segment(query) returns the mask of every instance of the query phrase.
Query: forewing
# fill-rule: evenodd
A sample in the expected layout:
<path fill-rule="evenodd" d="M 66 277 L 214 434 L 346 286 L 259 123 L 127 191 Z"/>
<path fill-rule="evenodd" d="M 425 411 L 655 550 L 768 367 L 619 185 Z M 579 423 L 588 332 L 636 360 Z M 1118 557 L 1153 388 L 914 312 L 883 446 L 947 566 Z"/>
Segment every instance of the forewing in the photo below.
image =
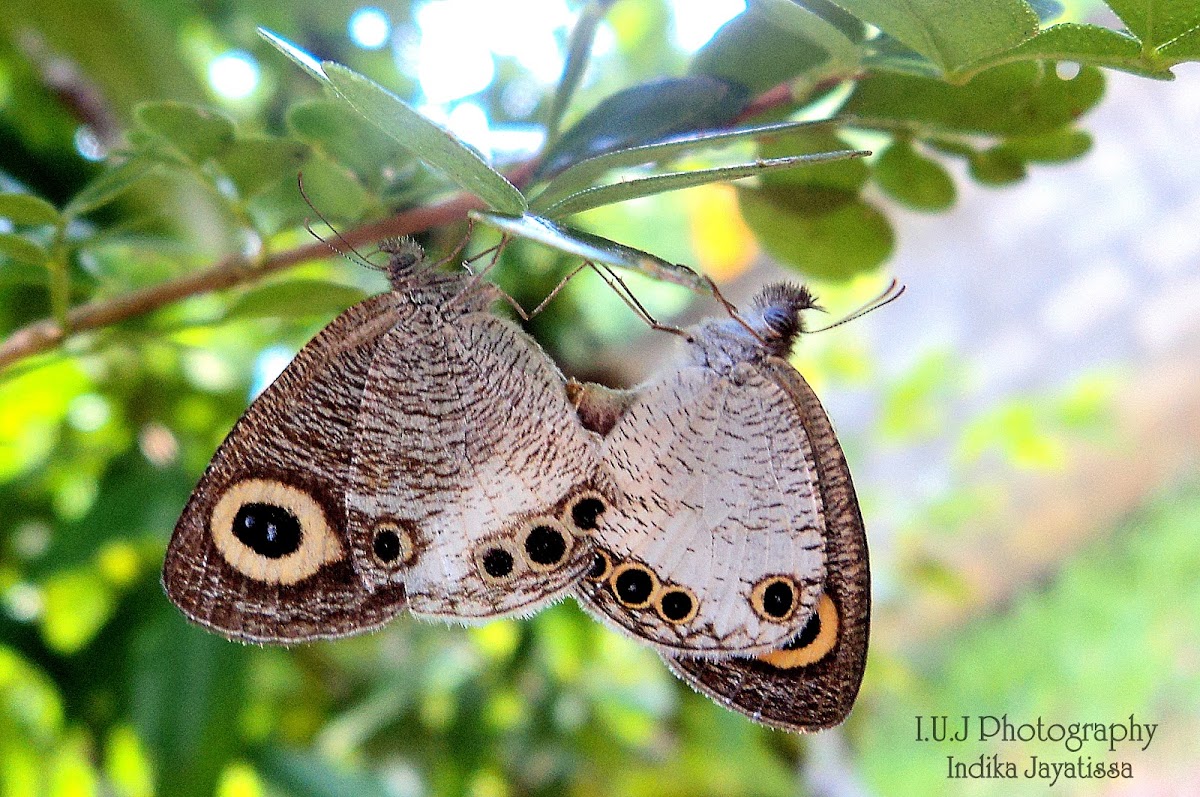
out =
<path fill-rule="evenodd" d="M 614 505 L 601 519 L 595 536 L 600 562 L 578 592 L 586 608 L 612 624 L 667 651 L 685 651 L 696 656 L 715 657 L 770 651 L 800 631 L 817 604 L 824 570 L 824 520 L 812 451 L 798 408 L 776 381 L 759 368 L 745 363 L 724 378 L 710 368 L 686 367 L 640 392 L 605 439 L 604 470 L 614 483 Z"/>
<path fill-rule="evenodd" d="M 380 626 L 405 606 L 402 585 L 368 591 L 352 565 L 344 508 L 345 479 L 349 468 L 354 426 L 373 357 L 398 314 L 394 294 L 383 294 L 354 307 L 336 319 L 303 348 L 275 382 L 254 401 L 219 448 L 184 509 L 168 548 L 162 580 L 169 597 L 190 619 L 230 637 L 257 642 L 290 642 L 339 636 Z"/>

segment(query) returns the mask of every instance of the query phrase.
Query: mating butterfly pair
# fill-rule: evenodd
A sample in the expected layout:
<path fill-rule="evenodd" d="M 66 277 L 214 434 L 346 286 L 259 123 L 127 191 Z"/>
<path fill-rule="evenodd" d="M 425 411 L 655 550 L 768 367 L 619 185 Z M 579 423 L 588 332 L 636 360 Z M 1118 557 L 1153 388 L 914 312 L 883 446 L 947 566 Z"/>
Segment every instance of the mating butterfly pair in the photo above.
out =
<path fill-rule="evenodd" d="M 669 372 L 631 392 L 566 382 L 532 338 L 488 309 L 502 294 L 487 282 L 430 269 L 415 243 L 385 243 L 392 290 L 349 309 L 318 334 L 244 414 L 217 452 L 180 517 L 168 550 L 162 578 L 169 597 L 190 619 L 234 639 L 285 643 L 341 636 L 379 627 L 404 608 L 421 617 L 471 622 L 533 612 L 570 591 L 593 616 L 655 647 L 678 676 L 714 699 L 764 724 L 804 732 L 840 723 L 854 702 L 865 663 L 869 614 L 869 576 L 863 524 L 842 452 L 817 397 L 786 360 L 812 297 L 803 289 L 779 284 L 763 290 L 747 315 L 687 329 L 684 355 Z"/>

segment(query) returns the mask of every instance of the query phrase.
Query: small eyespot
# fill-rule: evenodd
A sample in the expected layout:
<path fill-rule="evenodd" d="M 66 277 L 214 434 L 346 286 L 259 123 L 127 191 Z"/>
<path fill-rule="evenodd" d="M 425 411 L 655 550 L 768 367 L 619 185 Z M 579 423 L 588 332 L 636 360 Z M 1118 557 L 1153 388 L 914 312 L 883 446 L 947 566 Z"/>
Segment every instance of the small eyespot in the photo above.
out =
<path fill-rule="evenodd" d="M 658 580 L 654 573 L 641 564 L 635 563 L 623 563 L 615 569 L 610 579 L 613 592 L 619 603 L 628 608 L 643 608 L 649 605 L 659 587 Z"/>
<path fill-rule="evenodd" d="M 586 576 L 590 580 L 599 582 L 607 579 L 613 567 L 611 558 L 607 552 L 602 550 L 595 550 L 594 557 L 591 566 Z"/>
<path fill-rule="evenodd" d="M 655 608 L 661 618 L 672 624 L 682 624 L 688 622 L 695 617 L 698 609 L 697 602 L 690 590 L 679 587 L 667 587 L 655 598 Z"/>
<path fill-rule="evenodd" d="M 401 524 L 389 521 L 383 521 L 376 526 L 372 545 L 372 549 L 377 559 L 385 565 L 391 565 L 395 563 L 407 564 L 412 561 L 415 551 L 412 534 L 407 528 L 403 528 Z"/>
<path fill-rule="evenodd" d="M 485 550 L 480 558 L 480 563 L 485 574 L 493 579 L 504 579 L 510 576 L 515 568 L 515 560 L 511 552 L 501 547 L 493 547 Z"/>
<path fill-rule="evenodd" d="M 536 566 L 549 567 L 556 565 L 562 561 L 568 549 L 568 542 L 562 532 L 552 526 L 544 524 L 539 524 L 530 529 L 525 538 L 524 549 L 531 563 Z"/>
<path fill-rule="evenodd" d="M 582 533 L 597 529 L 599 516 L 607 509 L 607 503 L 598 493 L 588 492 L 576 498 L 570 506 L 568 516 L 571 524 Z"/>
<path fill-rule="evenodd" d="M 795 608 L 797 591 L 792 578 L 784 576 L 771 576 L 759 582 L 752 591 L 750 598 L 753 609 L 763 618 L 770 621 L 784 621 L 790 618 Z"/>
<path fill-rule="evenodd" d="M 817 607 L 799 634 L 779 649 L 758 657 L 762 661 L 780 669 L 789 669 L 810 665 L 823 659 L 835 648 L 840 631 L 838 609 L 833 600 L 824 593 L 819 600 Z"/>
<path fill-rule="evenodd" d="M 346 551 L 329 520 L 325 507 L 316 496 L 304 489 L 272 479 L 253 478 L 231 484 L 220 496 L 209 517 L 209 528 L 213 542 L 226 564 L 249 578 L 266 583 L 289 585 L 306 579 L 323 566 L 344 559 Z"/>

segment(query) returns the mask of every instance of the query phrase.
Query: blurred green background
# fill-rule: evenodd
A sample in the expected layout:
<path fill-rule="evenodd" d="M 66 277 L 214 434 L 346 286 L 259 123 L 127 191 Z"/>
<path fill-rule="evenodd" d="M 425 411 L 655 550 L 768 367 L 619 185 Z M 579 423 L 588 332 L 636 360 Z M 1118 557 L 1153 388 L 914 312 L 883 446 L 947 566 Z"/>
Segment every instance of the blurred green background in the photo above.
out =
<path fill-rule="evenodd" d="M 947 780 L 947 757 L 1076 760 L 1058 744 L 917 742 L 916 716 L 1005 715 L 1016 722 L 1158 722 L 1151 746 L 1085 746 L 1082 756 L 1132 764 L 1132 780 L 1061 780 L 1053 794 L 1194 795 L 1200 770 L 1200 290 L 1200 163 L 1188 150 L 1200 125 L 1200 70 L 1184 63 L 1172 84 L 1111 70 L 1070 121 L 1092 137 L 1040 158 L 1017 133 L 981 128 L 924 136 L 909 118 L 849 138 L 872 149 L 914 137 L 937 158 L 823 172 L 810 184 L 853 188 L 855 219 L 808 226 L 753 207 L 760 194 L 719 184 L 598 208 L 579 220 L 587 229 L 710 273 L 736 303 L 776 277 L 808 278 L 834 319 L 875 295 L 894 275 L 909 286 L 904 299 L 860 321 L 802 339 L 794 362 L 818 390 L 844 441 L 868 524 L 876 600 L 870 661 L 859 702 L 844 727 L 808 738 L 768 731 L 714 705 L 674 679 L 654 653 L 599 627 L 569 600 L 531 619 L 470 628 L 431 626 L 404 617 L 371 636 L 286 649 L 241 646 L 187 625 L 157 583 L 165 543 L 206 460 L 250 399 L 335 312 L 385 286 L 379 274 L 330 257 L 228 291 L 206 292 L 80 336 L 0 372 L 0 795 L 518 795 L 522 794 L 771 795 L 1048 794 L 1047 781 Z M 259 24 L 379 80 L 504 165 L 534 154 L 580 6 L 555 0 L 516 3 L 192 2 L 8 0 L 0 27 L 0 192 L 30 192 L 61 208 L 96 187 L 107 161 L 131 149 L 147 167 L 51 232 L 0 219 L 0 327 L 5 335 L 81 301 L 104 301 L 206 268 L 230 252 L 281 251 L 307 242 L 294 174 L 303 165 L 316 208 L 343 227 L 447 195 L 437 178 L 372 129 L 325 114 L 316 84 L 254 34 Z M 619 88 L 707 63 L 770 76 L 778 63 L 728 45 L 742 4 L 622 1 L 609 4 L 567 125 Z M 650 333 L 600 281 L 584 273 L 530 327 L 570 376 L 631 386 L 671 355 L 673 336 Z M 133 111 L 147 101 L 202 103 L 235 121 L 239 144 L 218 162 L 155 151 L 153 118 Z M 494 278 L 529 308 L 578 261 L 520 240 L 509 248 Z M 682 289 L 633 275 L 629 283 L 656 316 L 680 325 L 720 311 Z M 1099 2 L 1037 10 L 1047 17 L 1122 26 Z M 70 241 L 60 268 L 35 268 L 18 238 L 54 253 Z M 455 224 L 422 236 L 434 253 L 448 249 L 464 232 Z M 1187 3 L 1147 3 L 1170 19 L 1196 13 Z M 793 53 L 792 76 L 810 67 Z M 496 238 L 477 228 L 477 249 Z"/>

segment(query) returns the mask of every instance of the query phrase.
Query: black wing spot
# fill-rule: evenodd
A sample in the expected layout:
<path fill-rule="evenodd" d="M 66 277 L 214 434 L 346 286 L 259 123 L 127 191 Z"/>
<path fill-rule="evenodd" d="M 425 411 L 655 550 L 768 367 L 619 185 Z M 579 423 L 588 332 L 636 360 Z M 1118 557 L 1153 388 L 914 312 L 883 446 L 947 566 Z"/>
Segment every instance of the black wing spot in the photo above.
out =
<path fill-rule="evenodd" d="M 776 618 L 783 618 L 788 616 L 792 609 L 794 601 L 794 591 L 791 585 L 783 580 L 774 582 L 767 586 L 763 593 L 763 608 L 766 613 Z"/>
<path fill-rule="evenodd" d="M 648 604 L 656 586 L 653 574 L 643 566 L 637 565 L 629 565 L 618 573 L 613 580 L 613 588 L 617 598 L 626 607 L 639 608 Z"/>
<path fill-rule="evenodd" d="M 562 533 L 551 526 L 540 525 L 532 528 L 526 537 L 524 545 L 526 553 L 531 561 L 539 565 L 547 566 L 556 564 L 562 560 L 567 550 L 567 543 Z"/>
<path fill-rule="evenodd" d="M 300 521 L 285 508 L 272 504 L 252 502 L 242 505 L 234 519 L 232 530 L 235 537 L 256 553 L 270 559 L 277 559 L 290 555 L 299 549 L 302 541 L 302 531 Z"/>
<path fill-rule="evenodd" d="M 502 578 L 512 574 L 514 567 L 514 558 L 510 552 L 502 548 L 490 548 L 482 557 L 482 566 L 486 573 L 494 578 Z"/>
<path fill-rule="evenodd" d="M 819 636 L 822 628 L 819 611 L 814 611 L 804 627 L 799 634 L 782 647 L 783 650 L 790 651 L 803 649 L 813 644 Z"/>
<path fill-rule="evenodd" d="M 594 496 L 587 496 L 578 501 L 571 509 L 571 515 L 572 521 L 576 528 L 583 530 L 593 530 L 597 528 L 599 516 L 605 511 L 606 507 L 604 500 Z"/>
<path fill-rule="evenodd" d="M 611 570 L 612 566 L 611 560 L 608 554 L 598 549 L 595 553 L 591 566 L 587 574 L 587 578 L 594 581 L 601 581 L 607 578 Z"/>
<path fill-rule="evenodd" d="M 694 615 L 695 602 L 690 594 L 686 590 L 674 588 L 666 591 L 659 602 L 660 612 L 665 619 L 674 623 L 684 622 Z"/>

